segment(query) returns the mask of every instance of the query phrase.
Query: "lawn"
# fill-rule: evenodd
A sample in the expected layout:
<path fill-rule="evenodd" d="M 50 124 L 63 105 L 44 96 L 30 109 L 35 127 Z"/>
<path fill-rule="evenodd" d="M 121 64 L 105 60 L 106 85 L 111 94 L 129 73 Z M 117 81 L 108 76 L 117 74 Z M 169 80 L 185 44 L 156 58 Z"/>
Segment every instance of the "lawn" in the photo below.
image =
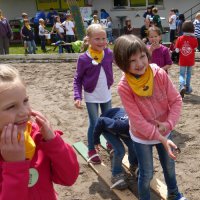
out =
<path fill-rule="evenodd" d="M 8 53 L 13 54 L 24 54 L 25 52 L 23 45 L 20 43 L 18 44 L 11 44 L 9 50 L 10 52 Z M 54 53 L 58 53 L 58 46 L 54 52 L 54 48 L 56 47 L 48 45 L 47 44 L 46 48 L 51 50 L 49 51 L 45 54 Z M 37 49 L 36 53 L 39 54 L 43 54 L 43 50 L 42 52 L 40 45 L 37 45 Z"/>

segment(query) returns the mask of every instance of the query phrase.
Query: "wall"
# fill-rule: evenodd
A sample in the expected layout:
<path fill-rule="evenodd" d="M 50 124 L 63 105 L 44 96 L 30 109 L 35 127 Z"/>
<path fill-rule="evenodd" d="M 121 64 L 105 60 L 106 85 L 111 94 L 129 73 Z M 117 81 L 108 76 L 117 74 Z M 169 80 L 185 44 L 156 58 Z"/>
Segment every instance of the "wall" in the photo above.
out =
<path fill-rule="evenodd" d="M 99 11 L 99 15 L 100 13 L 100 9 L 102 8 L 109 12 L 112 18 L 113 22 L 114 28 L 118 28 L 120 25 L 119 18 L 118 20 L 117 16 L 125 16 L 129 17 L 132 21 L 132 25 L 136 28 L 140 28 L 143 24 L 143 22 L 144 18 L 142 17 L 144 12 L 145 12 L 145 9 L 136 10 L 136 9 L 123 10 L 119 10 L 113 9 L 113 6 L 114 4 L 112 0 L 93 0 L 93 9 L 95 9 Z M 159 9 L 159 16 L 167 18 L 164 20 L 162 20 L 162 23 L 164 27 L 168 27 L 168 23 L 167 20 L 169 11 L 171 8 L 175 8 L 179 9 L 179 13 L 181 13 L 187 10 L 198 3 L 199 3 L 199 0 L 189 0 L 191 1 L 185 0 L 164 0 L 164 7 Z M 135 17 L 137 13 L 138 15 L 139 13 L 140 17 Z"/>
<path fill-rule="evenodd" d="M 21 14 L 22 12 L 26 12 L 29 16 L 30 18 L 34 17 L 37 9 L 36 6 L 35 0 L 0 0 L 0 9 L 2 10 L 5 17 L 10 20 L 11 19 L 16 19 L 21 18 Z"/>

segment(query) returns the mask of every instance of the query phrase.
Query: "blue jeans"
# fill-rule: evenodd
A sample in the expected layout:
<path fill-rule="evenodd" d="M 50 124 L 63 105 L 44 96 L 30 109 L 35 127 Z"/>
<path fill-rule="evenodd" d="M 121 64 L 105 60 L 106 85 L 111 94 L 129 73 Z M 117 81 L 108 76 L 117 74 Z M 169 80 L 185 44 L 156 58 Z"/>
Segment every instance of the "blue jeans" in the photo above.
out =
<path fill-rule="evenodd" d="M 104 132 L 103 134 L 106 139 L 112 146 L 114 150 L 114 154 L 112 162 L 112 175 L 114 176 L 123 172 L 122 161 L 124 157 L 125 153 L 125 149 L 123 144 L 119 136 L 113 134 L 108 132 Z M 130 165 L 132 165 L 137 164 L 137 160 L 135 152 L 134 144 L 131 138 L 122 138 L 123 142 L 125 143 L 128 148 L 128 158 Z"/>
<path fill-rule="evenodd" d="M 191 77 L 192 69 L 191 65 L 190 67 L 185 66 L 181 66 L 180 69 L 179 84 L 180 82 L 180 89 L 185 86 L 186 86 L 186 88 L 190 89 L 190 85 Z M 185 77 L 186 75 L 186 79 L 185 81 Z"/>
<path fill-rule="evenodd" d="M 94 148 L 93 136 L 94 128 L 97 120 L 99 116 L 99 106 L 100 106 L 102 114 L 111 108 L 111 100 L 105 103 L 90 103 L 86 102 L 87 112 L 88 110 L 89 122 L 89 126 L 87 135 L 88 137 L 88 150 L 92 150 L 96 148 Z"/>
<path fill-rule="evenodd" d="M 27 41 L 27 45 L 29 54 L 30 54 L 34 53 L 35 55 L 36 51 L 36 45 L 34 40 L 30 40 L 32 41 Z"/>
<path fill-rule="evenodd" d="M 150 182 L 153 177 L 153 154 L 152 150 L 154 145 L 156 147 L 159 157 L 160 162 L 163 170 L 164 176 L 168 191 L 168 195 L 173 194 L 177 194 L 179 193 L 177 185 L 175 170 L 175 164 L 174 160 L 169 157 L 164 147 L 160 142 L 160 144 L 152 145 L 147 145 L 135 142 L 134 141 L 136 153 L 138 159 L 139 169 L 138 187 L 139 199 L 142 200 L 150 200 Z"/>

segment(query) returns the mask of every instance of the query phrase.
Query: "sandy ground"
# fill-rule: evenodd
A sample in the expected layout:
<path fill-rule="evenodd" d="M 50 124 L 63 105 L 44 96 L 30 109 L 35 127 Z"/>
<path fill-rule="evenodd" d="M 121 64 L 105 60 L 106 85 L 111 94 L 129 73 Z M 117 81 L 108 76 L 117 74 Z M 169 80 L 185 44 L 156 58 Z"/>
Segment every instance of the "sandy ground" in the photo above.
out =
<path fill-rule="evenodd" d="M 73 75 L 76 67 L 76 63 L 57 63 L 35 64 L 31 63 L 27 64 L 17 64 L 13 63 L 12 65 L 18 68 L 27 85 L 29 96 L 32 107 L 44 113 L 51 121 L 55 129 L 59 128 L 65 132 L 63 137 L 66 141 L 72 144 L 75 142 L 82 141 L 86 144 L 87 120 L 87 115 L 85 105 L 83 110 L 76 110 L 73 104 Z M 193 94 L 185 97 L 180 121 L 177 125 L 173 133 L 175 142 L 181 149 L 181 153 L 176 162 L 176 168 L 177 178 L 181 192 L 183 192 L 188 199 L 193 200 L 199 200 L 200 188 L 200 124 L 199 120 L 200 112 L 200 80 L 199 76 L 200 72 L 200 63 L 197 63 L 193 71 L 192 80 Z M 71 187 L 56 186 L 59 196 L 59 200 L 104 200 L 116 200 L 118 199 L 103 182 L 92 170 L 80 156 L 78 156 L 81 170 L 77 182 Z M 121 76 L 121 72 L 114 65 L 114 70 L 115 82 L 112 88 L 113 98 L 113 107 L 121 105 L 119 98 L 116 91 L 116 86 Z M 178 88 L 178 66 L 174 65 L 171 69 L 169 75 Z M 157 156 L 155 156 L 155 176 L 156 176 L 163 180 L 161 169 L 157 161 Z"/>

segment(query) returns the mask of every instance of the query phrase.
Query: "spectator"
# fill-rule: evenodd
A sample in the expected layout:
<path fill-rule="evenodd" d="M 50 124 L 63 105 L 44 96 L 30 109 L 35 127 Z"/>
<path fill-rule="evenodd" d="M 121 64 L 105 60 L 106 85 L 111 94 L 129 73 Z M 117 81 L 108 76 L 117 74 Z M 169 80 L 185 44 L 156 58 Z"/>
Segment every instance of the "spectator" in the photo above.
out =
<path fill-rule="evenodd" d="M 125 21 L 124 34 L 133 34 L 133 29 L 134 29 L 131 24 L 131 21 L 128 17 Z"/>
<path fill-rule="evenodd" d="M 170 42 L 173 42 L 175 38 L 176 32 L 176 18 L 175 9 L 171 9 L 169 13 L 169 18 L 168 19 L 170 31 Z"/>
<path fill-rule="evenodd" d="M 23 12 L 21 16 L 22 16 L 22 19 L 20 20 L 21 26 L 20 34 L 23 42 L 24 47 L 25 55 L 28 54 L 28 48 L 27 50 L 28 47 L 26 41 L 26 39 L 25 41 L 23 35 L 21 31 L 22 31 L 22 28 L 24 23 L 24 19 L 28 19 L 28 14 L 24 12 Z"/>
<path fill-rule="evenodd" d="M 178 37 L 179 36 L 183 35 L 182 26 L 183 22 L 184 24 L 185 18 L 184 14 L 180 14 L 178 18 L 176 27 L 177 33 Z"/>
<path fill-rule="evenodd" d="M 37 11 L 36 13 L 33 21 L 34 25 L 34 29 L 35 39 L 36 43 L 39 43 L 40 39 L 38 34 L 39 32 L 39 19 L 41 19 L 41 18 L 45 21 L 46 21 L 46 17 L 45 12 L 41 10 L 42 11 Z"/>
<path fill-rule="evenodd" d="M 53 8 L 50 8 L 50 10 L 47 15 L 47 23 L 49 23 L 52 27 L 54 24 L 54 17 L 58 15 L 57 11 Z"/>
<path fill-rule="evenodd" d="M 97 15 L 93 15 L 93 21 L 92 19 L 91 24 L 99 24 L 100 23 L 98 19 L 98 16 Z"/>
<path fill-rule="evenodd" d="M 102 9 L 100 10 L 101 14 L 101 19 L 106 19 L 110 16 L 106 11 L 105 9 Z"/>
<path fill-rule="evenodd" d="M 24 19 L 24 26 L 23 26 L 21 31 L 23 38 L 26 42 L 28 47 L 28 53 L 30 54 L 34 53 L 32 54 L 36 54 L 36 45 L 34 39 L 34 31 L 32 27 L 30 26 L 29 21 L 28 19 Z"/>
<path fill-rule="evenodd" d="M 160 17 L 158 14 L 158 9 L 159 8 L 155 7 L 152 9 L 153 15 L 154 13 L 153 20 L 153 24 L 159 28 L 160 28 L 160 29 L 163 34 L 163 29 Z"/>
<path fill-rule="evenodd" d="M 0 9 L 0 54 L 9 54 L 9 40 L 13 38 L 13 34 L 10 26 L 8 21 L 3 15 L 2 11 Z"/>
<path fill-rule="evenodd" d="M 107 20 L 107 24 L 106 29 L 107 37 L 109 44 L 112 44 L 114 39 L 113 40 L 112 29 L 112 21 L 111 17 L 108 17 Z"/>
<path fill-rule="evenodd" d="M 66 21 L 65 21 L 61 24 L 65 27 L 66 33 L 66 42 L 69 43 L 74 42 L 75 40 L 75 27 L 73 21 L 70 19 L 72 19 L 71 14 L 67 14 L 66 17 Z M 74 53 L 74 52 L 71 45 L 67 45 L 66 48 L 68 53 Z"/>
<path fill-rule="evenodd" d="M 56 31 L 57 39 L 62 42 L 64 39 L 65 35 L 64 28 L 60 20 L 60 18 L 61 17 L 57 16 L 55 18 L 55 25 L 54 26 Z M 59 53 L 63 53 L 63 49 L 62 45 L 59 45 Z"/>
<path fill-rule="evenodd" d="M 144 18 L 146 19 L 147 18 L 151 20 L 152 20 L 154 15 L 153 16 L 152 10 L 154 6 L 148 6 L 146 11 L 143 15 Z"/>
<path fill-rule="evenodd" d="M 195 27 L 194 33 L 198 41 L 198 51 L 200 51 L 200 13 L 199 11 L 196 15 L 195 19 L 193 25 L 194 23 L 194 29 Z"/>
<path fill-rule="evenodd" d="M 144 19 L 144 25 L 141 27 L 140 32 L 141 37 L 142 41 L 146 44 L 148 43 L 148 38 L 147 33 L 150 26 L 150 20 L 148 17 Z"/>
<path fill-rule="evenodd" d="M 39 35 L 41 42 L 41 48 L 44 53 L 48 52 L 47 51 L 46 46 L 46 35 L 48 32 L 49 31 L 45 29 L 44 19 L 43 21 L 42 17 L 40 20 L 39 18 Z"/>

